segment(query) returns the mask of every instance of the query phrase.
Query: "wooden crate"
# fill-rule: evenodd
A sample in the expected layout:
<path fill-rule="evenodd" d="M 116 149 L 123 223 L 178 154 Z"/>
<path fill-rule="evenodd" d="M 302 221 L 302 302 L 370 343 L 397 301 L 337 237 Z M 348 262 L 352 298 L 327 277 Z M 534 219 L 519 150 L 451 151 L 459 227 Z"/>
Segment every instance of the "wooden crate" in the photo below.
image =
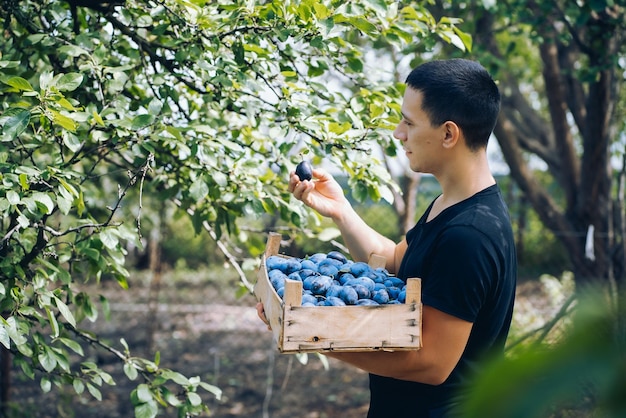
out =
<path fill-rule="evenodd" d="M 263 303 L 266 317 L 269 321 L 278 350 L 283 353 L 338 351 L 375 351 L 416 350 L 422 347 L 421 329 L 422 315 L 421 290 L 421 280 L 417 278 L 407 280 L 406 303 L 400 304 L 369 306 L 301 306 L 302 294 L 302 281 L 286 280 L 284 298 L 280 298 L 269 281 L 265 262 L 267 257 L 278 254 L 281 238 L 280 234 L 271 233 L 269 237 L 265 253 L 258 271 L 254 292 L 258 300 Z M 375 258 L 369 262 L 374 268 L 376 263 L 384 262 L 381 257 Z"/>

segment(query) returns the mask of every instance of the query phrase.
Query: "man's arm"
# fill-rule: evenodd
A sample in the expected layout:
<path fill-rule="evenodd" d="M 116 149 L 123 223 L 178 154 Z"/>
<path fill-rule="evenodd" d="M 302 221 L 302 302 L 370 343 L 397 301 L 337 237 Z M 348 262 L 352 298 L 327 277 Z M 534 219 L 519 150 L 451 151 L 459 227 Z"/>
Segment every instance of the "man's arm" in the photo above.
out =
<path fill-rule="evenodd" d="M 382 376 L 434 385 L 438 385 L 444 382 L 457 364 L 466 346 L 473 324 L 428 306 L 423 306 L 422 341 L 423 347 L 419 350 L 386 352 L 382 351 L 368 352 L 328 352 L 323 354 L 347 363 L 371 373 Z"/>

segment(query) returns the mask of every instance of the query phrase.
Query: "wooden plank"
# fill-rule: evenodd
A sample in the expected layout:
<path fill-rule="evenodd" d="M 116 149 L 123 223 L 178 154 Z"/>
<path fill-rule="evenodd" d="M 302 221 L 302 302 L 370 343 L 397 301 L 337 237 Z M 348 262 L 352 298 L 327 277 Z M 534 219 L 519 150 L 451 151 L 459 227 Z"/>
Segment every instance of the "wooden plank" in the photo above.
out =
<path fill-rule="evenodd" d="M 303 284 L 301 281 L 286 279 L 285 282 L 285 290 L 283 298 L 285 306 L 302 306 L 302 300 Z"/>
<path fill-rule="evenodd" d="M 267 275 L 265 264 L 265 256 L 263 256 L 262 261 L 257 274 L 257 281 L 254 287 L 254 293 L 259 301 L 263 303 L 265 315 L 269 322 L 273 334 L 274 340 L 278 346 L 282 345 L 283 335 L 283 322 L 284 310 L 283 303 L 271 284 Z"/>
<path fill-rule="evenodd" d="M 268 257 L 271 255 L 277 255 L 279 252 L 282 236 L 281 234 L 274 232 L 269 232 L 268 239 L 266 245 L 265 256 Z"/>
<path fill-rule="evenodd" d="M 371 267 L 375 269 L 378 268 L 385 268 L 386 266 L 386 258 L 380 255 L 376 254 L 371 254 L 368 263 Z"/>
<path fill-rule="evenodd" d="M 417 278 L 407 278 L 406 293 L 406 297 L 405 299 L 407 304 L 412 303 L 421 304 L 421 279 Z"/>
<path fill-rule="evenodd" d="M 421 306 L 415 304 L 403 305 L 352 306 L 295 307 L 287 308 L 284 313 L 284 340 L 280 351 L 287 352 L 325 351 L 331 350 L 360 351 L 379 350 L 383 349 L 394 350 L 409 350 L 421 348 Z"/>

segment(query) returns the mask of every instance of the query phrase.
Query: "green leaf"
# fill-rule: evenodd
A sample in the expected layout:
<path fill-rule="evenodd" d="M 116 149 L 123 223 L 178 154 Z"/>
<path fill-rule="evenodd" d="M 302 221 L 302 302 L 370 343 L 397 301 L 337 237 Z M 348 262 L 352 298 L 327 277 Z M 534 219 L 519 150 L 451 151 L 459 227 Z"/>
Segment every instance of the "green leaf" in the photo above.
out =
<path fill-rule="evenodd" d="M 54 300 L 55 304 L 61 314 L 67 321 L 69 323 L 74 327 L 76 326 L 76 322 L 74 316 L 66 304 L 57 297 L 55 295 Z"/>
<path fill-rule="evenodd" d="M 14 88 L 19 91 L 34 91 L 33 87 L 31 85 L 27 80 L 23 78 L 18 76 L 14 76 L 6 80 L 2 80 L 4 83 Z"/>
<path fill-rule="evenodd" d="M 241 66 L 245 65 L 246 64 L 245 59 L 245 51 L 240 41 L 236 41 L 238 42 L 233 43 L 232 49 L 233 51 L 235 62 Z"/>
<path fill-rule="evenodd" d="M 73 199 L 68 199 L 63 196 L 59 195 L 57 195 L 57 205 L 59 209 L 63 215 L 68 215 L 72 207 Z"/>
<path fill-rule="evenodd" d="M 118 235 L 116 230 L 112 228 L 106 228 L 102 230 L 99 236 L 102 242 L 107 248 L 111 249 L 115 249 L 119 243 Z"/>
<path fill-rule="evenodd" d="M 20 203 L 20 197 L 18 193 L 12 190 L 8 190 L 10 191 L 7 191 L 6 197 L 10 205 L 16 205 Z"/>
<path fill-rule="evenodd" d="M 51 389 L 51 383 L 50 379 L 47 376 L 43 375 L 40 381 L 40 386 L 41 388 L 44 393 L 48 393 Z"/>
<path fill-rule="evenodd" d="M 110 304 L 108 300 L 105 296 L 101 295 L 100 296 L 100 301 L 103 312 L 106 319 L 109 320 L 110 318 Z"/>
<path fill-rule="evenodd" d="M 31 113 L 29 110 L 23 109 L 11 108 L 4 113 L 1 120 L 4 120 L 2 132 L 4 140 L 13 140 L 23 133 L 28 126 L 30 121 Z"/>
<path fill-rule="evenodd" d="M 54 73 L 51 71 L 42 71 L 40 74 L 39 79 L 40 89 L 43 90 L 47 90 L 49 89 L 54 78 Z"/>
<path fill-rule="evenodd" d="M 10 341 L 9 334 L 6 328 L 5 327 L 4 323 L 0 323 L 0 344 L 2 344 L 6 349 L 10 349 Z"/>
<path fill-rule="evenodd" d="M 358 29 L 362 32 L 367 35 L 374 35 L 378 33 L 378 31 L 375 25 L 362 17 L 353 17 L 348 19 L 348 23 L 349 23 Z"/>
<path fill-rule="evenodd" d="M 129 362 L 126 362 L 123 367 L 124 372 L 126 375 L 130 380 L 134 380 L 138 377 L 138 372 L 136 367 L 133 363 Z"/>
<path fill-rule="evenodd" d="M 69 360 L 68 359 L 65 350 L 53 347 L 51 351 L 55 358 L 57 362 L 57 365 L 63 369 L 64 371 L 69 372 L 70 370 Z"/>
<path fill-rule="evenodd" d="M 104 121 L 99 113 L 94 110 L 92 113 L 92 116 L 94 120 L 97 124 L 101 126 L 105 126 L 105 125 Z"/>
<path fill-rule="evenodd" d="M 80 150 L 83 144 L 78 137 L 78 136 L 72 134 L 68 132 L 64 132 L 64 135 L 62 136 L 63 140 L 63 144 L 72 152 L 76 152 Z"/>
<path fill-rule="evenodd" d="M 58 337 L 59 333 L 59 328 L 58 323 L 54 315 L 50 310 L 48 306 L 45 306 L 44 308 L 46 312 L 48 319 L 52 329 L 52 338 L 54 338 Z"/>
<path fill-rule="evenodd" d="M 90 383 L 87 383 L 87 388 L 89 392 L 93 397 L 99 401 L 102 401 L 102 396 L 100 391 L 97 387 Z"/>
<path fill-rule="evenodd" d="M 43 346 L 42 348 L 43 350 L 38 356 L 37 358 L 42 367 L 48 372 L 51 372 L 57 366 L 57 362 L 55 357 L 48 346 Z"/>
<path fill-rule="evenodd" d="M 23 173 L 22 172 L 19 176 L 19 181 L 22 188 L 22 191 L 26 191 L 30 189 L 30 184 L 29 186 L 28 178 L 27 174 Z"/>
<path fill-rule="evenodd" d="M 341 123 L 331 122 L 328 128 L 330 132 L 340 135 L 346 132 L 351 129 L 352 125 L 350 122 L 345 122 Z"/>
<path fill-rule="evenodd" d="M 35 379 L 35 376 L 34 371 L 30 364 L 25 361 L 21 361 L 19 365 L 23 373 L 29 378 L 33 380 Z"/>
<path fill-rule="evenodd" d="M 178 397 L 165 387 L 163 387 L 162 390 L 164 399 L 168 404 L 172 406 L 177 407 L 181 405 L 181 401 L 177 398 Z"/>
<path fill-rule="evenodd" d="M 156 116 L 148 114 L 143 114 L 137 116 L 133 118 L 131 125 L 131 129 L 136 130 L 138 130 L 146 127 L 150 125 L 154 122 Z"/>
<path fill-rule="evenodd" d="M 69 117 L 62 114 L 54 110 L 48 109 L 52 117 L 51 120 L 56 124 L 69 131 L 74 132 L 79 124 Z"/>
<path fill-rule="evenodd" d="M 469 51 L 470 53 L 472 50 L 472 42 L 473 42 L 471 34 L 466 33 L 462 31 L 457 27 L 455 26 L 453 29 L 454 33 L 459 37 L 464 47 L 465 48 L 460 48 L 460 49 Z"/>
<path fill-rule="evenodd" d="M 190 197 L 196 202 L 200 202 L 208 195 L 209 191 L 208 185 L 206 183 L 203 178 L 199 178 L 193 182 L 189 188 Z"/>
<path fill-rule="evenodd" d="M 85 386 L 83 381 L 82 380 L 78 378 L 74 378 L 72 383 L 75 391 L 78 395 L 82 394 L 84 391 Z"/>
<path fill-rule="evenodd" d="M 71 57 L 77 57 L 81 55 L 85 55 L 88 56 L 89 52 L 83 48 L 80 47 L 76 45 L 64 45 L 60 47 L 57 50 L 59 54 L 66 54 Z"/>
<path fill-rule="evenodd" d="M 84 352 L 81 345 L 77 342 L 73 340 L 66 338 L 58 338 L 57 341 L 59 341 L 76 353 L 81 356 L 84 356 Z"/>
<path fill-rule="evenodd" d="M 173 381 L 179 385 L 184 386 L 189 385 L 189 379 L 180 373 L 170 370 L 163 370 L 162 373 L 163 378 L 172 380 Z"/>
<path fill-rule="evenodd" d="M 57 101 L 57 103 L 58 105 L 65 109 L 71 111 L 75 111 L 77 110 L 67 99 L 63 98 L 62 98 Z"/>
<path fill-rule="evenodd" d="M 349 57 L 348 60 L 348 65 L 351 70 L 355 72 L 362 72 L 364 67 L 363 62 L 363 61 L 357 58 L 353 57 Z"/>
<path fill-rule="evenodd" d="M 140 384 L 137 388 L 137 397 L 139 401 L 143 403 L 147 403 L 153 401 L 153 397 L 149 387 L 147 384 Z"/>
<path fill-rule="evenodd" d="M 149 403 L 143 403 L 135 406 L 135 418 L 152 418 L 156 417 L 158 412 L 158 407 L 154 401 Z"/>
<path fill-rule="evenodd" d="M 32 198 L 35 202 L 40 204 L 45 209 L 45 213 L 50 215 L 53 211 L 55 206 L 54 203 L 49 195 L 45 193 L 41 192 L 36 192 L 32 194 Z"/>
<path fill-rule="evenodd" d="M 128 344 L 124 338 L 120 338 L 120 342 L 124 348 L 125 352 L 127 353 L 129 352 L 129 348 Z"/>
<path fill-rule="evenodd" d="M 150 115 L 159 115 L 163 107 L 163 103 L 162 101 L 157 99 L 158 98 L 153 98 L 150 102 L 148 106 L 148 111 Z"/>
<path fill-rule="evenodd" d="M 77 212 L 79 216 L 83 216 L 82 215 L 86 207 L 84 201 L 83 191 L 82 190 L 79 192 L 79 196 L 77 197 L 76 204 Z"/>
<path fill-rule="evenodd" d="M 187 394 L 187 398 L 191 405 L 194 406 L 198 406 L 202 404 L 202 400 L 200 396 L 196 393 L 194 392 L 190 392 L 188 393 Z"/>
<path fill-rule="evenodd" d="M 59 91 L 72 91 L 79 87 L 83 80 L 83 75 L 79 73 L 70 73 L 61 75 L 56 83 L 56 86 Z"/>
<path fill-rule="evenodd" d="M 4 328 L 13 342 L 17 345 L 18 349 L 22 346 L 26 344 L 28 341 L 22 333 L 17 327 L 17 322 L 13 316 L 11 316 L 5 319 L 0 315 L 0 320 L 3 324 Z"/>
<path fill-rule="evenodd" d="M 205 382 L 199 382 L 198 385 L 210 393 L 211 393 L 215 396 L 217 400 L 220 400 L 222 395 L 222 391 L 219 387 L 209 384 Z"/>

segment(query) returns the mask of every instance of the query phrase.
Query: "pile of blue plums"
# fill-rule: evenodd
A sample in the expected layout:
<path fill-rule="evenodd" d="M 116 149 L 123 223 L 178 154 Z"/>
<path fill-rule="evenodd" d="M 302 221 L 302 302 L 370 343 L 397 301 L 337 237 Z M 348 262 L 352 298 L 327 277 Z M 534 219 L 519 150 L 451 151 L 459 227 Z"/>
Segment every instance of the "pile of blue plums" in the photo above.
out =
<path fill-rule="evenodd" d="M 269 280 L 279 296 L 283 299 L 285 283 L 287 279 L 295 280 L 303 282 L 302 306 L 333 306 L 356 305 L 379 305 L 404 303 L 406 298 L 406 285 L 404 281 L 389 274 L 385 268 L 374 268 L 364 262 L 352 261 L 339 251 L 332 251 L 327 253 L 317 253 L 305 258 L 287 257 L 273 255 L 266 258 L 266 267 Z"/>

